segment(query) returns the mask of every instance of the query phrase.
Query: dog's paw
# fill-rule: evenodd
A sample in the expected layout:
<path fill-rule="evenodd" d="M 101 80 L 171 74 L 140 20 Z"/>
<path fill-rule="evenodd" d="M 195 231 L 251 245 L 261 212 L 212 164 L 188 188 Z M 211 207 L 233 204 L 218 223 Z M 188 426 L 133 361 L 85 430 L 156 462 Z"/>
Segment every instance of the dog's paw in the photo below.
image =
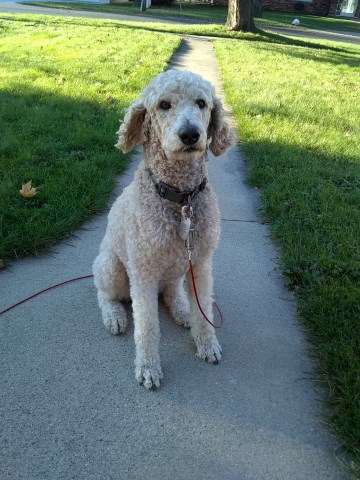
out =
<path fill-rule="evenodd" d="M 190 315 L 190 306 L 188 300 L 184 295 L 180 297 L 171 298 L 167 297 L 164 297 L 164 302 L 168 305 L 171 314 L 177 324 L 186 328 L 190 328 L 190 323 L 189 319 Z"/>
<path fill-rule="evenodd" d="M 155 389 L 160 387 L 160 380 L 164 377 L 161 368 L 160 363 L 143 362 L 143 365 L 136 366 L 135 373 L 136 380 L 147 389 Z"/>
<path fill-rule="evenodd" d="M 222 352 L 221 347 L 216 337 L 206 339 L 201 342 L 196 342 L 197 346 L 197 351 L 196 355 L 200 358 L 205 360 L 211 363 L 216 364 L 220 361 L 222 356 Z"/>
<path fill-rule="evenodd" d="M 172 313 L 172 315 L 176 323 L 181 326 L 187 329 L 191 328 L 190 327 L 189 315 L 189 311 L 186 310 L 182 311 L 178 311 L 180 310 L 177 311 Z"/>
<path fill-rule="evenodd" d="M 106 329 L 114 335 L 119 335 L 125 332 L 127 327 L 127 320 L 126 311 L 124 307 L 120 302 L 115 304 L 109 304 L 104 308 L 102 309 L 103 315 L 103 322 Z"/>

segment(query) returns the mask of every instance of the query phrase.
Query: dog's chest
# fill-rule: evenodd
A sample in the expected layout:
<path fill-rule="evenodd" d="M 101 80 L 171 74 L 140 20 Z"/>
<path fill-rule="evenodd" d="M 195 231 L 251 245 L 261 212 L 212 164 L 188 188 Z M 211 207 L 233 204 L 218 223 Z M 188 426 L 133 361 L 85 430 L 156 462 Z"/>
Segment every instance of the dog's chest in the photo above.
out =
<path fill-rule="evenodd" d="M 154 240 L 161 251 L 165 262 L 173 264 L 178 261 L 187 266 L 188 262 L 187 238 L 189 233 L 191 246 L 194 259 L 207 254 L 215 249 L 218 242 L 220 230 L 220 224 L 219 213 L 216 202 L 211 203 L 207 202 L 194 204 L 191 216 L 185 215 L 183 209 L 179 206 L 173 206 L 163 209 L 155 222 L 157 226 Z"/>
<path fill-rule="evenodd" d="M 125 264 L 134 263 L 139 271 L 148 271 L 155 272 L 160 278 L 169 279 L 185 274 L 188 270 L 189 264 L 189 258 L 184 235 L 180 236 L 180 230 L 182 215 L 182 206 L 153 195 L 153 189 L 149 195 L 140 195 L 141 191 L 134 197 L 128 198 L 130 190 L 126 190 L 121 198 L 121 225 L 116 223 L 117 215 L 111 215 L 110 233 L 116 238 L 117 250 L 119 257 Z M 220 232 L 220 216 L 215 195 L 209 186 L 199 194 L 192 203 L 193 213 L 191 220 L 194 231 L 194 238 L 192 256 L 194 265 L 199 259 L 211 256 L 217 245 Z"/>

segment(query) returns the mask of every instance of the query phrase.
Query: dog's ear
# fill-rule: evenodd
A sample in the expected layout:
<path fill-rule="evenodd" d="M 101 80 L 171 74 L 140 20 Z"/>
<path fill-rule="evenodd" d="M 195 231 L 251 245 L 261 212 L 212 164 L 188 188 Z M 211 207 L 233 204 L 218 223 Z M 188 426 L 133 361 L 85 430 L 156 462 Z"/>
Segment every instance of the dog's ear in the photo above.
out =
<path fill-rule="evenodd" d="M 118 132 L 119 137 L 118 142 L 115 146 L 126 153 L 132 149 L 136 144 L 145 142 L 144 133 L 144 121 L 146 113 L 145 107 L 141 100 L 135 100 L 127 110 L 123 121 Z"/>
<path fill-rule="evenodd" d="M 236 144 L 236 138 L 234 129 L 230 127 L 225 118 L 225 111 L 220 100 L 216 96 L 214 99 L 214 104 L 213 108 L 211 112 L 211 117 L 209 127 L 209 131 L 208 135 L 211 140 L 209 146 L 209 148 L 215 156 L 219 156 L 225 153 L 227 149 Z"/>

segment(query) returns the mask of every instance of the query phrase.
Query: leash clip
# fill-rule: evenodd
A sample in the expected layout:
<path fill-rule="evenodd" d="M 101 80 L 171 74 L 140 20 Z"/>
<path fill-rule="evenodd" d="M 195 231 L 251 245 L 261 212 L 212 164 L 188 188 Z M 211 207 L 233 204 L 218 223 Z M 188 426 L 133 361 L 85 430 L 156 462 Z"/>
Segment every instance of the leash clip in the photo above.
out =
<path fill-rule="evenodd" d="M 186 247 L 189 253 L 190 252 L 194 249 L 194 236 L 195 230 L 193 226 L 193 224 L 191 224 L 189 229 L 188 236 L 185 242 Z"/>

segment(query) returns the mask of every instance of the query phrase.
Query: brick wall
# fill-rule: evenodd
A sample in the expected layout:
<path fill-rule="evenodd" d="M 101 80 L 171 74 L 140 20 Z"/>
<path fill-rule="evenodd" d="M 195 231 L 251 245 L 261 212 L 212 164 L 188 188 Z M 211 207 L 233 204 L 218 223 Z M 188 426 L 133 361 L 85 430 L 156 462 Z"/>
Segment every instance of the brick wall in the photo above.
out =
<path fill-rule="evenodd" d="M 311 2 L 307 1 L 295 0 L 263 0 L 263 9 L 267 10 L 285 12 L 302 13 L 307 14 L 327 16 L 329 12 L 329 6 L 330 0 L 314 0 Z M 228 6 L 228 0 L 213 0 L 213 5 L 218 6 Z M 331 0 L 334 1 L 338 0 Z"/>
<path fill-rule="evenodd" d="M 338 0 L 330 0 L 329 15 L 331 16 L 335 16 L 336 14 L 338 2 Z"/>
<path fill-rule="evenodd" d="M 294 0 L 263 0 L 263 8 L 266 10 L 285 12 L 301 13 L 315 15 L 327 16 L 329 12 L 329 8 L 330 0 L 313 0 L 312 2 L 304 1 L 305 2 Z"/>

